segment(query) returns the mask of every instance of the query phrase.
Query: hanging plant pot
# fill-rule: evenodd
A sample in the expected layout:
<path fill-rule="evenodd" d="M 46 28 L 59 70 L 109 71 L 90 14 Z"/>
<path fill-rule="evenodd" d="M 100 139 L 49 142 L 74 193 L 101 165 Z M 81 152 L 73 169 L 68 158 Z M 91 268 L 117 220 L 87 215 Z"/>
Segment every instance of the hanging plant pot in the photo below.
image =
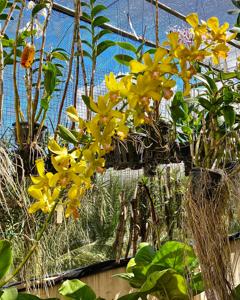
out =
<path fill-rule="evenodd" d="M 190 183 L 186 209 L 190 231 L 194 240 L 194 244 L 197 252 L 205 285 L 206 295 L 208 300 L 220 300 L 218 299 L 230 300 L 231 289 L 233 285 L 232 279 L 230 251 L 228 236 L 228 226 L 226 221 L 227 217 L 230 197 L 226 176 L 221 170 L 212 170 L 200 168 L 193 168 L 190 175 Z"/>
<path fill-rule="evenodd" d="M 106 158 L 106 168 L 113 168 L 117 170 L 122 170 L 127 168 L 136 169 L 141 169 L 143 165 L 142 159 L 142 155 L 143 151 L 141 142 L 137 137 L 132 134 L 131 133 L 125 141 L 121 141 L 117 139 L 114 139 L 113 145 L 114 149 L 110 153 L 106 155 L 105 160 Z"/>
<path fill-rule="evenodd" d="M 162 120 L 155 124 L 153 125 L 145 125 L 139 128 L 139 131 L 134 133 L 129 133 L 129 134 L 125 141 L 120 141 L 117 139 L 115 139 L 113 144 L 114 150 L 107 155 L 106 156 L 106 168 L 125 169 L 125 168 L 138 169 L 144 168 L 149 170 L 152 169 L 153 173 L 157 165 L 163 163 L 170 163 L 170 151 L 169 140 L 170 124 L 169 124 Z"/>
<path fill-rule="evenodd" d="M 21 130 L 20 133 L 20 140 L 21 140 L 23 145 L 29 144 L 28 143 L 29 127 L 29 123 L 27 122 L 21 122 L 20 125 Z M 43 126 L 39 136 L 38 139 L 38 144 L 44 144 L 47 140 L 47 135 L 48 131 L 46 126 Z M 35 137 L 38 131 L 40 124 L 36 123 L 35 122 L 33 129 L 32 140 Z M 15 140 L 18 145 L 16 130 L 16 123 L 13 123 L 12 126 L 14 127 L 15 139 Z"/>
<path fill-rule="evenodd" d="M 16 163 L 17 171 L 20 178 L 24 175 L 27 176 L 31 175 L 36 175 L 37 171 L 35 165 L 36 160 L 45 156 L 45 154 L 42 148 L 47 142 L 47 135 L 48 131 L 46 126 L 43 126 L 39 136 L 36 144 L 32 145 L 32 143 L 28 141 L 29 127 L 29 122 L 21 122 L 20 125 L 21 130 L 20 133 L 20 138 L 22 146 L 20 148 L 17 140 L 16 129 L 16 123 L 11 124 L 14 128 L 15 136 L 15 140 L 18 147 L 15 153 L 17 154 Z M 36 123 L 34 125 L 32 139 L 33 140 L 37 133 L 40 125 Z"/>

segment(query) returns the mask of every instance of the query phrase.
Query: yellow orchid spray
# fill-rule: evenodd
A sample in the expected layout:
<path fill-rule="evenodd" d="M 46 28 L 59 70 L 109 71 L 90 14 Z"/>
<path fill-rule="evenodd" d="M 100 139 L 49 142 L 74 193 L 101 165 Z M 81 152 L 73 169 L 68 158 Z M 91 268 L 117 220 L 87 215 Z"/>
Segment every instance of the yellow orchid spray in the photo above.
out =
<path fill-rule="evenodd" d="M 90 189 L 94 173 L 103 173 L 105 166 L 105 155 L 113 150 L 112 143 L 113 136 L 124 140 L 130 130 L 127 125 L 129 118 L 135 126 L 145 123 L 151 123 L 154 117 L 153 110 L 153 102 L 159 102 L 162 98 L 169 99 L 173 96 L 173 89 L 176 85 L 175 76 L 179 77 L 183 80 L 185 88 L 185 94 L 189 93 L 191 87 L 190 80 L 196 72 L 194 64 L 208 58 L 212 58 L 214 63 L 219 63 L 219 58 L 227 58 L 229 49 L 226 43 L 235 36 L 227 36 L 228 23 L 224 23 L 221 27 L 217 18 L 213 17 L 204 22 L 200 22 L 197 14 L 190 14 L 186 20 L 192 28 L 193 40 L 192 45 L 185 45 L 180 41 L 178 32 L 172 32 L 167 35 L 167 40 L 157 49 L 153 58 L 148 52 L 144 54 L 141 62 L 134 60 L 130 62 L 130 73 L 119 80 L 111 73 L 105 77 L 106 86 L 108 90 L 107 94 L 98 97 L 97 102 L 90 98 L 90 106 L 95 114 L 91 120 L 86 121 L 79 117 L 77 110 L 73 107 L 67 108 L 67 114 L 71 121 L 76 123 L 76 130 L 73 137 L 75 142 L 74 149 L 70 150 L 65 147 L 61 147 L 55 140 L 50 140 L 49 149 L 52 154 L 51 160 L 56 172 L 55 174 L 49 172 L 45 174 L 43 161 L 37 161 L 36 164 L 39 176 L 32 178 L 33 184 L 29 189 L 29 194 L 37 201 L 28 209 L 32 213 L 40 209 L 46 213 L 50 211 L 55 200 L 60 197 L 62 205 L 66 207 L 65 212 L 67 217 L 72 216 L 77 217 L 81 199 L 87 190 Z"/>

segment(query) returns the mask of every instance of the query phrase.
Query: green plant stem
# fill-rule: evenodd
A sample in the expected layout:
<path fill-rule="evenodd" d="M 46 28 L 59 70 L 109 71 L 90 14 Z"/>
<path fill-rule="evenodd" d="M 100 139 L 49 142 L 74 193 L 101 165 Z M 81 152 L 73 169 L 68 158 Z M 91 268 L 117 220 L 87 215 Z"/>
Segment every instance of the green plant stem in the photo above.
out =
<path fill-rule="evenodd" d="M 27 262 L 37 248 L 38 244 L 47 228 L 50 222 L 55 211 L 56 207 L 59 202 L 59 200 L 57 200 L 51 210 L 46 220 L 43 225 L 40 229 L 36 234 L 36 237 L 34 243 L 22 261 L 10 276 L 2 282 L 0 284 L 0 288 L 1 288 L 5 285 L 17 275 L 21 270 Z"/>

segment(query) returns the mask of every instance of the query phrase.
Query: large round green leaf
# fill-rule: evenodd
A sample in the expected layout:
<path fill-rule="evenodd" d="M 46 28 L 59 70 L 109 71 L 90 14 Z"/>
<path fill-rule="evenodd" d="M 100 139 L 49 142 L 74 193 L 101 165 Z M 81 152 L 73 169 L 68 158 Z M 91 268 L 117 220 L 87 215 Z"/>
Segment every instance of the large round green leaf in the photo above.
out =
<path fill-rule="evenodd" d="M 16 288 L 12 287 L 13 288 L 9 288 L 4 290 L 2 296 L 1 294 L 0 300 L 17 300 L 18 298 L 18 292 Z"/>
<path fill-rule="evenodd" d="M 89 286 L 77 279 L 72 279 L 74 280 L 69 280 L 65 281 L 59 289 L 59 292 L 61 295 L 69 297 L 70 299 L 83 300 L 96 300 L 96 295 L 92 289 Z"/>
<path fill-rule="evenodd" d="M 167 270 L 162 271 L 158 272 L 155 272 L 148 276 L 147 280 L 146 281 L 140 290 L 140 293 L 142 293 L 146 295 L 150 294 L 154 294 L 157 293 L 164 296 L 163 299 L 174 300 L 176 299 L 181 300 L 189 300 L 186 281 L 185 281 L 184 277 L 176 273 L 174 270 L 169 269 Z"/>
<path fill-rule="evenodd" d="M 9 269 L 12 263 L 12 251 L 10 242 L 6 240 L 0 240 L 0 279 L 3 278 Z"/>
<path fill-rule="evenodd" d="M 185 273 L 186 267 L 191 268 L 191 266 L 196 266 L 196 257 L 192 248 L 192 247 L 186 244 L 180 242 L 172 241 L 168 241 L 170 242 L 166 242 L 163 246 L 162 245 L 159 251 L 157 251 L 155 256 L 152 261 L 150 268 L 149 266 L 148 274 L 156 270 L 155 266 L 159 266 L 163 269 L 167 269 L 169 268 L 173 269 L 178 272 L 178 273 L 183 274 Z"/>

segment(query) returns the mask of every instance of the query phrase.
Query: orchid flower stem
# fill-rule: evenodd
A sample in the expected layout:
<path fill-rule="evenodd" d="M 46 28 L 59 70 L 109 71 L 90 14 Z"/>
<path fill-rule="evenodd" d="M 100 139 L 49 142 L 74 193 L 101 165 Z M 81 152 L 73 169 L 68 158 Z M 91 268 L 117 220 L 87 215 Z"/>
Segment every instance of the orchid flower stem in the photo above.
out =
<path fill-rule="evenodd" d="M 3 281 L 0 284 L 0 288 L 4 287 L 7 283 L 11 280 L 19 273 L 35 251 L 39 244 L 39 240 L 40 241 L 48 226 L 52 218 L 56 208 L 59 202 L 59 198 L 54 204 L 54 205 L 51 210 L 43 225 L 36 234 L 36 237 L 34 242 L 32 246 L 22 261 L 13 272 L 12 274 Z"/>

